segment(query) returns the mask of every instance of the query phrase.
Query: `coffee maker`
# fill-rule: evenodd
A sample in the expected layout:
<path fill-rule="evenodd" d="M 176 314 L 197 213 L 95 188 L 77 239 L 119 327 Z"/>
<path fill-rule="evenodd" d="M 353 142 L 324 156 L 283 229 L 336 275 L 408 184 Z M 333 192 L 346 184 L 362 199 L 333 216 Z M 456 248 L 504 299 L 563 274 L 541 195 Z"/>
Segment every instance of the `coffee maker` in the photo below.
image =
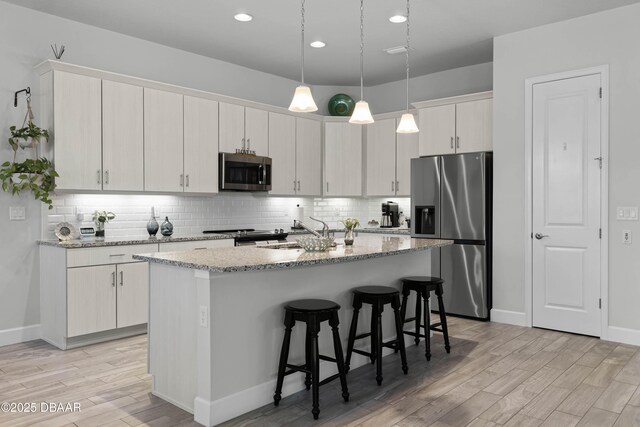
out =
<path fill-rule="evenodd" d="M 399 227 L 399 209 L 398 204 L 391 201 L 387 201 L 389 202 L 382 203 L 382 219 L 381 223 L 380 228 L 388 228 Z"/>

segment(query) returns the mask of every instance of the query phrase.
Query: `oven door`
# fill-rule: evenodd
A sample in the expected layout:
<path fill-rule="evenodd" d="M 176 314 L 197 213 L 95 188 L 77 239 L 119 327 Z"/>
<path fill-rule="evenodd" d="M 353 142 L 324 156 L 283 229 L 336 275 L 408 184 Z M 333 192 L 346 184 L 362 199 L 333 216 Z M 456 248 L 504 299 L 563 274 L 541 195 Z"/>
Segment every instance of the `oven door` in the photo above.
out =
<path fill-rule="evenodd" d="M 220 153 L 219 158 L 220 190 L 243 191 L 271 191 L 271 159 L 267 157 L 236 154 L 230 153 Z"/>

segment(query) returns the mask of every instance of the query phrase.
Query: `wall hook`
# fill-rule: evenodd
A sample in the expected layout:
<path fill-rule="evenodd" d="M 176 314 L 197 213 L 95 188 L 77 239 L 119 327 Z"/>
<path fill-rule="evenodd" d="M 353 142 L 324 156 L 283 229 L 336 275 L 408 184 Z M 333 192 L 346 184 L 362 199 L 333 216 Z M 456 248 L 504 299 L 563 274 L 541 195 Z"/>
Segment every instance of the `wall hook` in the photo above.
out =
<path fill-rule="evenodd" d="M 31 96 L 30 86 L 26 88 L 15 92 L 14 97 L 14 107 L 17 107 L 18 103 L 18 94 L 25 92 L 27 96 L 27 100 L 30 100 Z"/>
<path fill-rule="evenodd" d="M 59 60 L 60 60 L 65 51 L 65 46 L 63 45 L 60 46 L 60 48 L 58 48 L 57 44 L 50 45 L 56 59 Z"/>

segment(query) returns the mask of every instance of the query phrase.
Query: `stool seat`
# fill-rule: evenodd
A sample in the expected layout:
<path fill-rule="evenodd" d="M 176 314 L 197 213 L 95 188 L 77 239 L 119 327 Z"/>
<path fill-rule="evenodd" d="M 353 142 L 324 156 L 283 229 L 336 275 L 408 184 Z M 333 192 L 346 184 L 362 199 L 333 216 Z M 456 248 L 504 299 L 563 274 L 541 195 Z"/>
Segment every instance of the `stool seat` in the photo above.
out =
<path fill-rule="evenodd" d="M 401 280 L 403 283 L 410 284 L 426 285 L 429 284 L 440 284 L 444 283 L 444 280 L 438 277 L 424 276 L 411 276 L 407 277 L 403 277 Z"/>
<path fill-rule="evenodd" d="M 386 296 L 393 295 L 399 293 L 398 289 L 392 287 L 382 286 L 363 286 L 352 289 L 353 294 L 366 294 L 373 295 Z"/>
<path fill-rule="evenodd" d="M 317 299 L 305 299 L 301 300 L 290 301 L 284 305 L 285 310 L 303 312 L 321 312 L 325 311 L 338 310 L 341 308 L 340 305 L 335 302 L 329 300 Z"/>

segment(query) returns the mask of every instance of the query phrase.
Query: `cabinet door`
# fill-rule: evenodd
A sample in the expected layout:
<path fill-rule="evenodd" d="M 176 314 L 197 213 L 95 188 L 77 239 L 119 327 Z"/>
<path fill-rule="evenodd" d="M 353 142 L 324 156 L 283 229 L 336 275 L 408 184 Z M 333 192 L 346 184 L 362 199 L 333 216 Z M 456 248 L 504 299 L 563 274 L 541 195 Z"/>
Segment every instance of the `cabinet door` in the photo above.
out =
<path fill-rule="evenodd" d="M 191 193 L 218 193 L 218 102 L 189 96 L 184 96 L 184 164 L 185 184 L 184 191 Z"/>
<path fill-rule="evenodd" d="M 103 190 L 126 191 L 144 191 L 144 170 L 143 89 L 132 85 L 102 80 L 102 136 Z"/>
<path fill-rule="evenodd" d="M 112 265 L 105 265 L 67 269 L 67 338 L 116 328 L 116 267 Z"/>
<path fill-rule="evenodd" d="M 296 166 L 297 188 L 297 194 L 304 196 L 322 196 L 322 148 L 321 123 L 315 120 L 300 118 L 296 118 Z"/>
<path fill-rule="evenodd" d="M 328 122 L 325 128 L 325 182 L 324 195 L 329 196 L 362 196 L 362 126 L 339 122 Z"/>
<path fill-rule="evenodd" d="M 269 129 L 268 112 L 266 111 L 247 107 L 245 110 L 245 134 L 247 149 L 255 151 L 258 156 L 269 156 Z"/>
<path fill-rule="evenodd" d="M 419 157 L 419 133 L 413 133 L 409 134 L 396 134 L 396 196 L 410 196 L 411 166 L 411 159 Z"/>
<path fill-rule="evenodd" d="M 60 176 L 56 180 L 57 188 L 67 190 L 102 190 L 102 168 L 101 79 L 62 72 L 54 72 L 54 141 L 54 161 L 56 170 Z"/>
<path fill-rule="evenodd" d="M 244 107 L 232 104 L 220 103 L 219 106 L 219 152 L 234 153 L 238 149 L 242 148 L 245 135 L 245 116 Z"/>
<path fill-rule="evenodd" d="M 295 117 L 276 113 L 269 113 L 269 154 L 272 159 L 272 187 L 271 194 L 278 195 L 295 195 L 297 187 L 296 178 L 296 121 Z"/>
<path fill-rule="evenodd" d="M 122 264 L 117 265 L 117 327 L 120 328 L 147 323 L 148 322 L 149 284 L 149 266 L 145 261 L 140 263 Z"/>
<path fill-rule="evenodd" d="M 145 191 L 182 192 L 184 183 L 183 168 L 183 96 L 179 94 L 144 88 L 144 141 Z"/>
<path fill-rule="evenodd" d="M 457 153 L 463 153 L 485 151 L 492 151 L 492 108 L 493 102 L 491 98 L 481 100 L 462 103 L 456 105 L 456 137 Z"/>
<path fill-rule="evenodd" d="M 396 120 L 392 118 L 377 121 L 367 126 L 366 133 L 366 176 L 365 183 L 367 196 L 390 196 L 395 195 L 396 175 Z"/>
<path fill-rule="evenodd" d="M 456 112 L 456 108 L 455 104 L 426 108 L 419 110 L 419 120 L 420 124 L 419 141 L 419 156 L 425 156 L 447 154 L 455 153 Z"/>

